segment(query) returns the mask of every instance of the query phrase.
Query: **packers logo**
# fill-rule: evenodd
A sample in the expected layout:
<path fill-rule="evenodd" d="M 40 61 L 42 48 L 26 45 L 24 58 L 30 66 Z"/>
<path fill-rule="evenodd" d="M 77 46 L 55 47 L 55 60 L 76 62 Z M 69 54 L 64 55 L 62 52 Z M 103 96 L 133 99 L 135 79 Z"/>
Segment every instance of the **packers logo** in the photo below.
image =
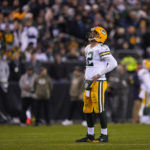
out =
<path fill-rule="evenodd" d="M 105 30 L 101 29 L 101 32 L 105 35 L 106 34 Z"/>
<path fill-rule="evenodd" d="M 41 79 L 37 82 L 41 85 L 42 85 L 46 84 L 46 80 L 45 79 Z"/>

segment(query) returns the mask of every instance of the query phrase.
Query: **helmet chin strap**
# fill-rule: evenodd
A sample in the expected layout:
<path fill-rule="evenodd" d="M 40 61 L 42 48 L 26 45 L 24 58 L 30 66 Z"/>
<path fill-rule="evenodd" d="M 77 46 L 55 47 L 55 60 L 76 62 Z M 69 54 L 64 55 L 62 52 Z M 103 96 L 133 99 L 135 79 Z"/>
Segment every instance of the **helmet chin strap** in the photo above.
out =
<path fill-rule="evenodd" d="M 89 41 L 95 41 L 95 39 L 100 39 L 98 38 L 88 38 Z"/>
<path fill-rule="evenodd" d="M 94 41 L 94 38 L 88 38 L 89 41 Z"/>
<path fill-rule="evenodd" d="M 94 31 L 95 28 L 91 28 L 91 31 Z"/>

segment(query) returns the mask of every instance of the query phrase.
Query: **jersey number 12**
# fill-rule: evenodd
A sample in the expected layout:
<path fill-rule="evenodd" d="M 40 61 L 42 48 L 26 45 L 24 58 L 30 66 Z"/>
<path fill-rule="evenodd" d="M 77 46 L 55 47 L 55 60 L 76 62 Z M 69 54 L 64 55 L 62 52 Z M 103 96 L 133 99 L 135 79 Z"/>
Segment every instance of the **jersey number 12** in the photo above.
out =
<path fill-rule="evenodd" d="M 93 56 L 93 52 L 91 51 L 92 52 L 88 52 L 86 56 L 86 66 L 93 66 L 93 61 L 92 63 Z"/>

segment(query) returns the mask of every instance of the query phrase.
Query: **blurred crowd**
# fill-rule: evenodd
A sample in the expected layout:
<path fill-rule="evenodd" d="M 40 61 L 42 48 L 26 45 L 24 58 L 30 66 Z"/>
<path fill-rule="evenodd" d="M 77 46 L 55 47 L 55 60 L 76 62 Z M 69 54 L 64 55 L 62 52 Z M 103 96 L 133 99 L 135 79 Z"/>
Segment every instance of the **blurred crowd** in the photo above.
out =
<path fill-rule="evenodd" d="M 83 60 L 82 53 L 85 42 L 86 35 L 90 28 L 97 25 L 100 25 L 107 29 L 109 35 L 107 43 L 108 43 L 111 49 L 116 51 L 122 49 L 131 51 L 136 50 L 140 56 L 145 57 L 149 57 L 150 53 L 150 9 L 150 0 L 140 0 L 142 1 L 134 0 L 87 0 L 21 0 L 23 1 L 15 0 L 2 0 L 0 3 L 0 51 L 4 58 L 8 60 L 14 60 L 14 53 L 19 53 L 19 58 L 23 61 L 29 61 L 32 59 L 32 55 L 35 54 L 35 59 L 39 61 L 45 61 L 54 62 L 58 53 L 61 57 L 61 61 L 74 60 Z"/>

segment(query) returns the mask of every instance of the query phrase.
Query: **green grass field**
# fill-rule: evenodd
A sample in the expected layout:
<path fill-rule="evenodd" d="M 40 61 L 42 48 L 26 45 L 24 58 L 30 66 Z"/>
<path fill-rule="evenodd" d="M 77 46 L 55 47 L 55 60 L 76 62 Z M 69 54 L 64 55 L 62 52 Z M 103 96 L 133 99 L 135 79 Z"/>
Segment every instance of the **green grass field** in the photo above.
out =
<path fill-rule="evenodd" d="M 109 130 L 108 128 L 109 136 L 109 142 L 107 143 L 75 143 L 74 141 L 79 138 L 83 137 L 86 133 L 86 127 L 82 127 L 81 125 L 74 125 L 66 127 L 59 125 L 54 125 L 49 127 L 45 126 L 36 127 L 30 126 L 24 127 L 5 125 L 1 125 L 0 128 L 0 150 L 150 150 L 150 126 L 146 125 L 121 124 L 109 124 Z M 96 138 L 97 136 L 98 138 L 100 129 L 99 125 L 96 125 L 95 130 Z"/>

